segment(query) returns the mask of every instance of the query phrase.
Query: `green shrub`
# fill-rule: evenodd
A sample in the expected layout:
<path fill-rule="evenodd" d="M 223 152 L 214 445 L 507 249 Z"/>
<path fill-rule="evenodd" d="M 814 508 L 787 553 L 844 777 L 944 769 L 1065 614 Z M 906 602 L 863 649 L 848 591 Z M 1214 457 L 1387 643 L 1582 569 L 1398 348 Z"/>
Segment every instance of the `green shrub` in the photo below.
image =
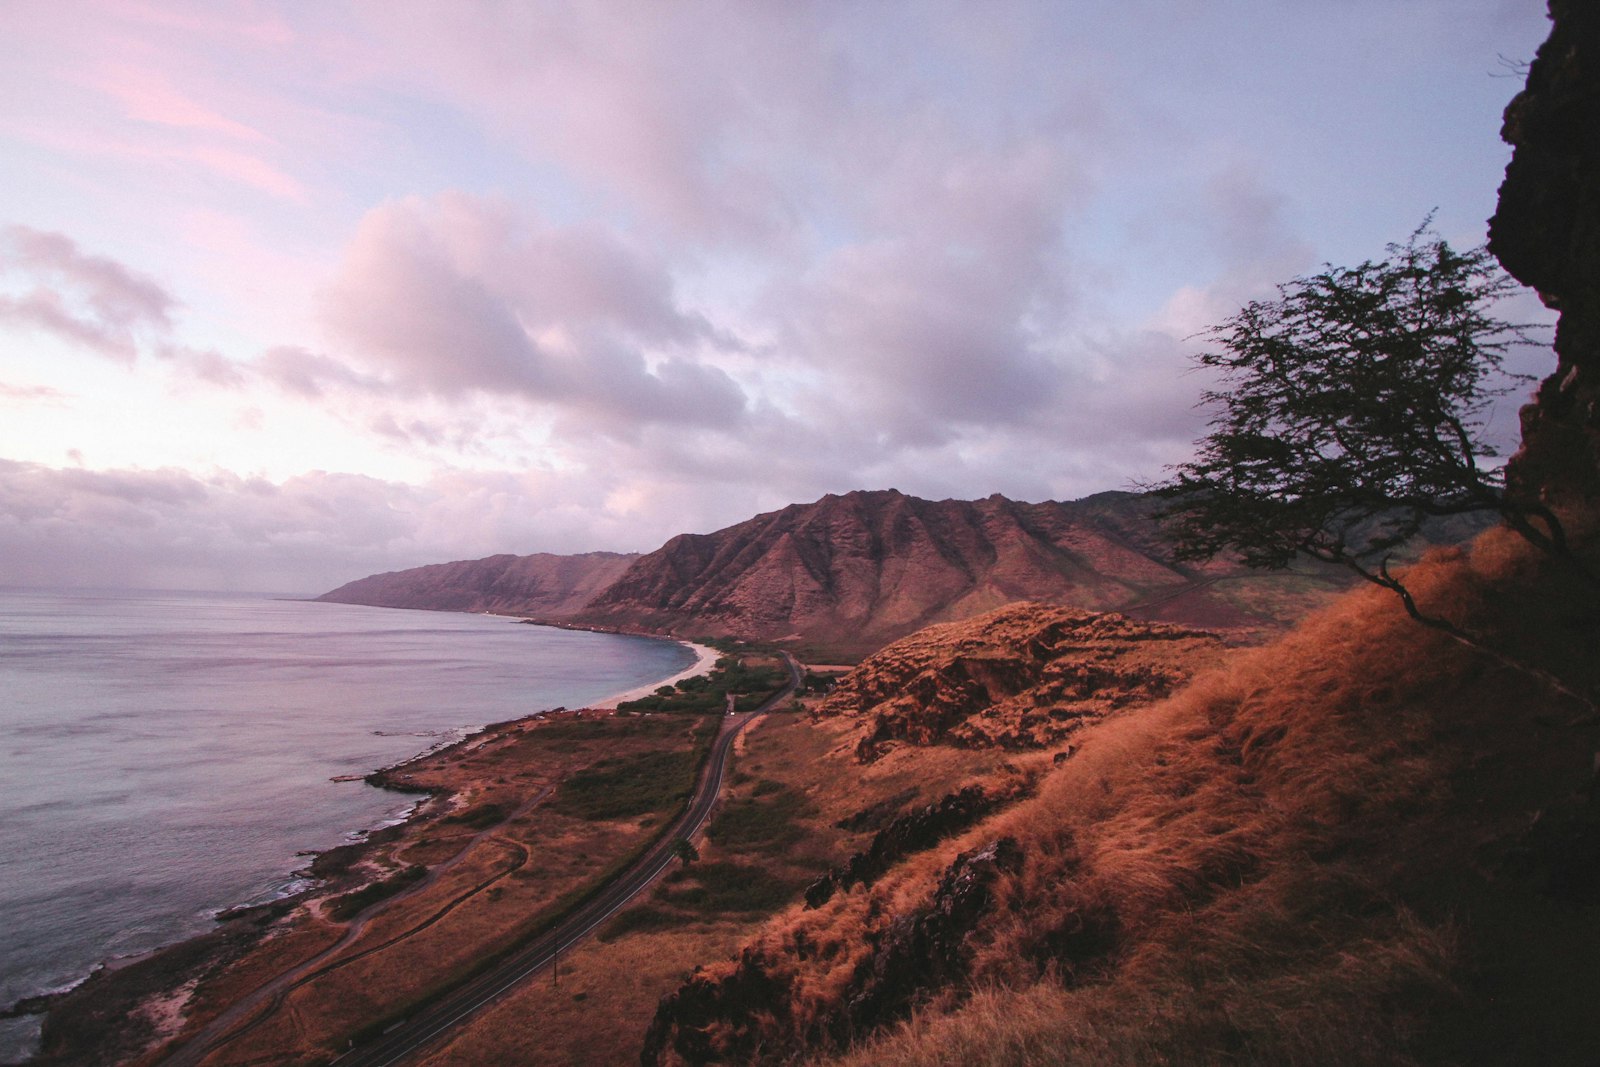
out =
<path fill-rule="evenodd" d="M 665 750 L 605 759 L 568 777 L 560 786 L 553 801 L 553 807 L 561 813 L 590 820 L 607 820 L 639 816 L 662 811 L 691 796 L 698 757 L 696 752 L 687 750 Z"/>
<path fill-rule="evenodd" d="M 627 910 L 615 917 L 601 929 L 597 936 L 602 943 L 608 943 L 629 933 L 640 931 L 649 931 L 670 928 L 680 924 L 683 920 L 677 913 L 649 904 L 643 904 Z"/>
<path fill-rule="evenodd" d="M 345 922 L 372 904 L 395 895 L 419 881 L 427 875 L 427 868 L 420 865 L 408 865 L 387 876 L 358 889 L 335 898 L 328 905 L 327 914 L 335 922 Z"/>
<path fill-rule="evenodd" d="M 474 806 L 462 812 L 445 817 L 441 822 L 459 824 L 475 830 L 482 830 L 502 822 L 510 815 L 500 804 L 487 803 Z"/>
<path fill-rule="evenodd" d="M 795 822 L 812 811 L 804 795 L 773 781 L 763 779 L 752 789 L 750 797 L 730 800 L 719 813 L 707 831 L 708 837 L 720 847 L 735 852 L 777 852 L 789 847 L 803 836 L 803 828 Z"/>
<path fill-rule="evenodd" d="M 724 861 L 703 863 L 674 872 L 655 893 L 658 902 L 705 915 L 728 913 L 763 913 L 777 910 L 796 898 L 804 887 L 805 881 L 779 878 L 762 867 Z"/>

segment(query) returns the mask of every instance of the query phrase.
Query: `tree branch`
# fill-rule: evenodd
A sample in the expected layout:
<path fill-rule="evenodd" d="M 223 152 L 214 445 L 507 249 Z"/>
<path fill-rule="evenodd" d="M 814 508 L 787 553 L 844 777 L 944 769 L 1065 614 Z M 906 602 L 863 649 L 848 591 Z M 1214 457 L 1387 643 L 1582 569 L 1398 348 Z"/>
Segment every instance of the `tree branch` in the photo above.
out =
<path fill-rule="evenodd" d="M 1346 556 L 1342 561 L 1348 568 L 1365 580 L 1395 593 L 1401 601 L 1408 616 L 1419 623 L 1444 634 L 1461 645 L 1481 654 L 1510 669 L 1535 680 L 1552 690 L 1576 701 L 1592 716 L 1600 715 L 1600 708 L 1594 700 L 1573 689 L 1552 673 L 1501 650 L 1443 618 L 1426 614 L 1420 610 L 1413 595 L 1400 579 L 1394 577 L 1389 570 L 1387 557 L 1381 562 L 1377 573 L 1369 571 L 1352 558 Z"/>

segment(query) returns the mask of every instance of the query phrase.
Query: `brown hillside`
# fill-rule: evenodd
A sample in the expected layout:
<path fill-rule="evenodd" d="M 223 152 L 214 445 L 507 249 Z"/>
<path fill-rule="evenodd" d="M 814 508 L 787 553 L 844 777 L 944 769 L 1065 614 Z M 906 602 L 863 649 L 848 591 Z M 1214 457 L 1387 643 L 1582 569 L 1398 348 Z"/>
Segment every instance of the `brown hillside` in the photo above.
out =
<path fill-rule="evenodd" d="M 826 496 L 813 504 L 794 505 L 710 534 L 680 536 L 637 560 L 578 616 L 585 622 L 636 629 L 731 635 L 765 640 L 790 640 L 840 653 L 859 655 L 929 624 L 972 616 L 1018 600 L 1037 600 L 1095 610 L 1121 609 L 1209 628 L 1252 632 L 1280 626 L 1345 582 L 1331 576 L 1251 575 L 1224 563 L 1198 568 L 1175 565 L 1152 517 L 1154 502 L 1133 493 L 1106 493 L 1075 502 L 1018 503 L 997 495 L 978 501 L 929 501 L 889 490 Z"/>
<path fill-rule="evenodd" d="M 1219 1063 L 1588 1063 L 1600 1041 L 1600 911 L 1600 820 L 1589 805 L 1598 728 L 1574 702 L 1407 619 L 1387 593 L 1363 589 L 1271 646 L 1242 652 L 1171 699 L 1083 728 L 1072 757 L 1048 773 L 1037 795 L 811 910 L 791 908 L 731 961 L 702 969 L 663 1004 L 646 1040 L 646 1062 L 779 1063 L 857 1048 L 850 1064 Z M 1592 608 L 1565 575 L 1498 530 L 1466 552 L 1443 553 L 1409 572 L 1421 601 L 1581 688 L 1600 682 L 1592 628 L 1568 625 Z"/>
<path fill-rule="evenodd" d="M 534 554 L 526 556 L 498 555 L 479 560 L 451 562 L 374 575 L 354 581 L 316 598 L 321 601 L 387 607 L 537 615 L 551 620 L 572 614 L 618 577 L 637 557 L 631 554 L 596 552 L 577 555 Z"/>
<path fill-rule="evenodd" d="M 857 752 L 862 761 L 874 760 L 897 741 L 920 745 L 947 742 L 966 747 L 1042 748 L 1059 744 L 1072 733 L 1116 710 L 1151 702 L 1172 694 L 1200 668 L 1218 663 L 1224 654 L 1224 643 L 1213 635 L 1162 624 L 1141 623 L 1122 616 L 1022 602 L 968 620 L 932 626 L 900 640 L 875 653 L 844 678 L 819 709 L 820 715 L 857 717 L 863 722 Z"/>

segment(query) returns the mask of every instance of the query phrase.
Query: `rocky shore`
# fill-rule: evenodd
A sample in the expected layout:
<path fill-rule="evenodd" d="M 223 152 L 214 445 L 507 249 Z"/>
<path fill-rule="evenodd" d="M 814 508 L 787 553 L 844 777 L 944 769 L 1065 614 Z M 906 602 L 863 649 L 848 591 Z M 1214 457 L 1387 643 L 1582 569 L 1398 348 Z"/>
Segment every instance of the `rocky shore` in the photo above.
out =
<path fill-rule="evenodd" d="M 641 689 L 620 693 L 580 710 L 555 709 L 486 727 L 360 777 L 370 786 L 419 797 L 418 803 L 398 821 L 359 834 L 359 840 L 307 855 L 309 863 L 292 873 L 301 887 L 275 900 L 218 911 L 214 929 L 139 956 L 108 961 L 68 990 L 24 999 L 0 1012 L 0 1019 L 43 1015 L 39 1053 L 27 1063 L 52 1065 L 161 1062 L 154 1052 L 192 1028 L 196 990 L 240 970 L 256 970 L 255 957 L 275 955 L 278 943 L 312 942 L 308 927 L 328 928 L 328 913 L 340 901 L 375 902 L 413 887 L 395 872 L 430 871 L 430 865 L 404 862 L 399 857 L 429 846 L 428 836 L 443 827 L 480 834 L 492 817 L 506 812 L 483 798 L 496 790 L 473 766 L 483 751 L 513 745 L 537 728 L 607 718 L 619 702 L 709 670 L 717 658 L 716 650 L 691 644 L 697 658 L 690 668 Z"/>

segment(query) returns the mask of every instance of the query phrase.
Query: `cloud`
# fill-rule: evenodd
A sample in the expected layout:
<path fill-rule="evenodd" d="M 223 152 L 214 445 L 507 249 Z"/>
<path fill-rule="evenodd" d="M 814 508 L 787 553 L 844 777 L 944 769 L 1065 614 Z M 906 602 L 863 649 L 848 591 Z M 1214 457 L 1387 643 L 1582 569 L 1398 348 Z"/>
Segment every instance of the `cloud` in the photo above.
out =
<path fill-rule="evenodd" d="M 549 381 L 547 362 L 517 318 L 516 310 L 472 265 L 453 255 L 445 242 L 451 234 L 439 234 L 417 204 L 394 203 L 369 212 L 346 251 L 344 264 L 324 300 L 324 315 L 335 336 L 370 366 L 383 370 L 402 386 L 449 397 L 475 391 L 539 394 Z"/>
<path fill-rule="evenodd" d="M 37 385 L 18 385 L 0 382 L 0 400 L 15 402 L 32 402 L 59 403 L 68 399 L 69 395 L 61 390 L 49 386 Z"/>
<path fill-rule="evenodd" d="M 12 225 L 0 230 L 0 272 L 20 276 L 33 287 L 20 295 L 0 294 L 0 321 L 9 321 L 51 333 L 72 343 L 121 362 L 132 362 L 137 356 L 137 341 L 140 336 L 166 334 L 172 327 L 171 315 L 178 301 L 156 281 L 112 259 L 83 253 L 74 241 L 61 234 Z"/>
<path fill-rule="evenodd" d="M 636 510 L 637 487 L 650 483 L 620 470 L 596 477 L 536 471 L 497 472 L 441 471 L 422 485 L 319 471 L 276 482 L 224 472 L 201 474 L 172 469 L 90 471 L 0 460 L 0 585 L 229 589 L 314 594 L 369 573 L 509 551 L 584 551 L 600 548 L 656 547 L 703 499 L 666 509 L 665 522 Z"/>
<path fill-rule="evenodd" d="M 384 393 L 388 388 L 382 379 L 358 373 L 340 361 L 294 346 L 278 346 L 267 351 L 254 361 L 254 368 L 261 377 L 281 390 L 308 399 L 321 399 L 332 391 L 364 393 Z"/>
<path fill-rule="evenodd" d="M 363 35 L 381 42 L 392 63 L 388 72 L 434 96 L 442 94 L 489 120 L 497 134 L 541 156 L 557 158 L 597 195 L 645 212 L 655 221 L 698 234 L 772 235 L 787 192 L 761 157 L 781 149 L 794 118 L 786 99 L 797 77 L 806 86 L 825 84 L 831 66 L 819 48 L 823 21 L 799 5 L 750 6 L 734 13 L 719 5 L 696 7 L 645 5 L 625 10 L 586 4 L 503 5 L 490 3 L 458 4 L 423 0 L 408 7 L 408 18 L 396 19 L 380 5 L 359 7 Z M 753 138 L 761 147 L 739 145 L 737 138 Z"/>
<path fill-rule="evenodd" d="M 214 350 L 200 350 L 181 345 L 167 344 L 159 347 L 156 352 L 158 357 L 171 363 L 184 382 L 197 382 L 224 389 L 240 389 L 248 383 L 248 377 L 244 370 L 234 361 Z"/>
<path fill-rule="evenodd" d="M 217 134 L 231 139 L 255 143 L 267 142 L 269 138 L 252 127 L 223 115 L 179 91 L 163 72 L 121 64 L 96 71 L 93 80 L 94 86 L 115 97 L 122 105 L 128 118 L 143 122 Z"/>
<path fill-rule="evenodd" d="M 476 395 L 506 396 L 553 408 L 616 432 L 642 422 L 726 424 L 740 420 L 746 398 L 730 374 L 703 358 L 703 352 L 731 343 L 700 316 L 679 308 L 673 279 L 664 266 L 598 225 L 556 226 L 501 202 L 452 192 L 429 201 L 415 198 L 384 204 L 365 215 L 322 299 L 323 318 L 336 345 L 354 367 L 328 356 L 272 354 L 263 368 L 280 383 L 309 395 L 330 383 L 461 401 Z"/>

